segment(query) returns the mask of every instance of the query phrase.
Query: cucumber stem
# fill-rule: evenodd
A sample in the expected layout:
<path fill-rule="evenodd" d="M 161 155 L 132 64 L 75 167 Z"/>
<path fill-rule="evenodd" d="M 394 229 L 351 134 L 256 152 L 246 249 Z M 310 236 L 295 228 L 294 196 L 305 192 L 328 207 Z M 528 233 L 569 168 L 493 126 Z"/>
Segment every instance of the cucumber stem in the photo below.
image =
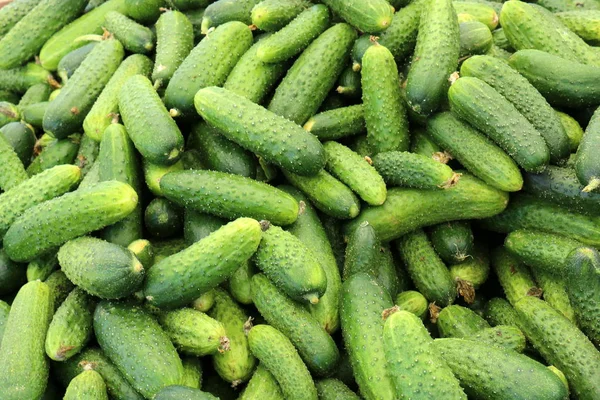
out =
<path fill-rule="evenodd" d="M 600 178 L 593 177 L 589 182 L 582 190 L 582 192 L 586 192 L 587 193 L 593 191 L 599 187 L 600 187 Z"/>
<path fill-rule="evenodd" d="M 315 293 L 310 293 L 303 296 L 303 297 L 310 302 L 310 304 L 314 305 L 319 303 L 319 298 L 317 294 Z"/>

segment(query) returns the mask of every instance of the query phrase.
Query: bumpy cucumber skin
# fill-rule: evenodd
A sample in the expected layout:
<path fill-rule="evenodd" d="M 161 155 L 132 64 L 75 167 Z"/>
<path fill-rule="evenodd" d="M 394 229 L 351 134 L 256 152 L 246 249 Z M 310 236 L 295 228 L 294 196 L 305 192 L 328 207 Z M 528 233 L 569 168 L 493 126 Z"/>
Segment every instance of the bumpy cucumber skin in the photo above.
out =
<path fill-rule="evenodd" d="M 9 259 L 4 250 L 2 248 L 0 251 L 0 295 L 6 295 L 17 292 L 20 287 L 27 283 L 26 271 L 24 265 L 16 263 Z"/>
<path fill-rule="evenodd" d="M 420 293 L 412 290 L 408 290 L 398 294 L 395 300 L 395 305 L 401 310 L 407 311 L 412 313 L 422 319 L 426 317 L 428 309 L 429 304 L 426 298 Z"/>
<path fill-rule="evenodd" d="M 570 146 L 571 152 L 576 152 L 579 145 L 583 136 L 584 132 L 578 121 L 569 115 L 559 111 L 555 111 L 559 117 L 565 131 L 569 139 Z"/>
<path fill-rule="evenodd" d="M 154 33 L 148 28 L 137 23 L 121 13 L 116 11 L 107 12 L 105 19 L 105 28 L 117 38 L 122 43 L 124 48 L 129 51 L 135 53 L 146 54 L 150 52 L 154 49 L 154 44 L 155 40 Z"/>
<path fill-rule="evenodd" d="M 164 388 L 153 397 L 154 400 L 176 400 L 184 398 L 191 400 L 217 400 L 220 399 L 207 392 L 200 391 L 199 389 L 193 388 L 188 387 L 180 385 L 172 385 Z"/>
<path fill-rule="evenodd" d="M 596 1 L 582 0 L 581 1 L 575 0 L 541 0 L 536 3 L 540 5 L 555 13 L 576 10 L 596 10 L 600 9 L 600 5 Z"/>
<path fill-rule="evenodd" d="M 0 188 L 6 192 L 22 183 L 28 179 L 28 175 L 24 167 L 22 162 L 12 146 L 4 136 L 0 134 Z"/>
<path fill-rule="evenodd" d="M 520 263 L 506 250 L 502 247 L 499 247 L 492 251 L 492 266 L 498 278 L 499 282 L 502 287 L 508 301 L 513 305 L 522 298 L 536 294 L 539 290 L 536 286 L 535 282 L 527 266 Z"/>
<path fill-rule="evenodd" d="M 383 339 L 389 374 L 394 382 L 397 396 L 409 398 L 421 398 L 468 399 L 450 369 L 440 355 L 432 349 L 433 341 L 423 323 L 418 317 L 408 311 L 396 311 L 386 319 L 383 331 Z"/>
<path fill-rule="evenodd" d="M 213 171 L 181 171 L 167 174 L 161 180 L 161 188 L 166 197 L 180 205 L 226 218 L 251 217 L 260 220 L 265 219 L 275 224 L 282 225 L 287 225 L 294 222 L 297 218 L 298 210 L 298 203 L 289 195 L 269 185 L 240 176 Z M 242 198 L 238 196 L 241 190 L 246 194 Z"/>
<path fill-rule="evenodd" d="M 545 99 L 526 79 L 504 62 L 489 56 L 475 56 L 467 60 L 462 64 L 460 72 L 462 76 L 469 76 L 478 78 L 489 84 L 499 93 L 513 104 L 521 114 L 527 118 L 543 137 L 550 151 L 551 162 L 555 162 L 567 158 L 570 152 L 568 137 L 557 114 L 550 106 Z"/>
<path fill-rule="evenodd" d="M 156 196 L 164 196 L 160 187 L 160 179 L 168 173 L 175 171 L 182 171 L 184 168 L 183 163 L 181 160 L 171 165 L 166 166 L 164 165 L 158 165 L 150 162 L 142 158 L 143 166 L 144 178 L 146 185 L 151 192 Z"/>
<path fill-rule="evenodd" d="M 493 43 L 493 38 L 491 33 L 487 26 L 480 22 L 476 21 L 467 21 L 459 24 L 459 29 L 460 45 L 459 56 L 460 58 L 473 56 L 487 53 L 490 49 Z"/>
<path fill-rule="evenodd" d="M 32 162 L 27 169 L 27 172 L 31 177 L 47 169 L 60 165 L 69 164 L 73 164 L 77 155 L 80 145 L 81 135 L 77 134 L 64 139 L 51 139 L 50 143 L 45 147 L 44 147 L 42 151 Z"/>
<path fill-rule="evenodd" d="M 202 381 L 202 365 L 200 360 L 198 357 L 189 356 L 185 357 L 182 357 L 183 377 L 181 382 L 183 386 L 192 387 L 190 388 L 200 389 Z"/>
<path fill-rule="evenodd" d="M 521 353 L 525 350 L 526 344 L 526 339 L 524 335 L 518 327 L 510 325 L 496 325 L 498 326 L 482 329 L 477 333 L 466 338 L 472 340 L 473 340 L 492 345 L 516 351 L 516 352 Z"/>
<path fill-rule="evenodd" d="M 0 14 L 0 18 L 3 22 L 3 25 L 0 29 L 0 36 L 4 35 L 15 25 L 33 9 L 36 5 L 40 3 L 40 0 L 17 0 L 7 4 L 1 9 Z"/>
<path fill-rule="evenodd" d="M 364 119 L 364 108 L 362 104 L 358 104 L 322 112 L 311 117 L 304 126 L 304 129 L 310 132 L 323 141 L 328 140 L 336 140 L 344 137 L 357 135 L 366 132 L 366 127 Z"/>
<path fill-rule="evenodd" d="M 252 22 L 258 29 L 269 32 L 278 31 L 288 24 L 299 14 L 305 9 L 309 7 L 311 3 L 305 0 L 295 0 L 284 2 L 277 0 L 263 0 L 260 3 L 253 7 L 251 14 Z"/>
<path fill-rule="evenodd" d="M 31 261 L 27 266 L 27 280 L 29 281 L 38 280 L 45 281 L 54 270 L 58 268 L 58 264 L 57 253 L 54 251 L 43 255 Z"/>
<path fill-rule="evenodd" d="M 315 384 L 317 389 L 317 392 L 320 400 L 359 400 L 358 395 L 348 388 L 344 383 L 337 379 L 333 378 L 328 378 L 316 382 Z"/>
<path fill-rule="evenodd" d="M 64 83 L 73 75 L 76 70 L 91 51 L 99 42 L 91 42 L 70 52 L 63 56 L 58 64 L 57 69 L 57 75 L 62 79 L 60 80 Z"/>
<path fill-rule="evenodd" d="M 83 135 L 81 138 L 80 144 L 76 158 L 74 164 L 80 168 L 81 168 L 81 174 L 85 177 L 95 162 L 99 152 L 99 144 L 92 139 L 88 135 Z"/>
<path fill-rule="evenodd" d="M 500 298 L 492 298 L 485 304 L 484 317 L 493 327 L 500 325 L 517 326 L 517 313 L 507 300 Z"/>
<path fill-rule="evenodd" d="M 600 19 L 600 11 L 596 10 L 591 10 L 582 10 L 561 12 L 556 15 L 566 26 L 589 44 L 596 45 L 599 43 L 600 38 L 597 24 Z"/>
<path fill-rule="evenodd" d="M 156 24 L 156 35 L 157 39 L 155 65 L 152 74 L 152 81 L 162 87 L 166 86 L 177 69 L 190 52 L 194 46 L 194 38 L 192 25 L 186 16 L 180 12 L 175 10 L 170 10 L 161 14 Z"/>
<path fill-rule="evenodd" d="M 46 387 L 49 374 L 49 364 L 44 351 L 44 341 L 53 312 L 53 299 L 48 286 L 40 281 L 32 281 L 22 286 L 12 303 L 10 312 L 4 332 L 0 349 L 0 358 L 2 362 L 0 366 L 0 391 L 4 399 L 10 400 L 27 399 L 36 399 L 41 397 Z"/>
<path fill-rule="evenodd" d="M 284 398 L 280 388 L 274 376 L 261 364 L 259 364 L 253 374 L 244 391 L 240 395 L 239 400 L 284 400 Z"/>
<path fill-rule="evenodd" d="M 37 64 L 30 62 L 24 66 L 6 70 L 0 70 L 0 87 L 5 90 L 18 93 L 24 93 L 32 86 L 39 83 L 49 83 L 51 80 L 51 76 L 49 72 Z M 17 104 L 18 100 L 13 103 Z"/>
<path fill-rule="evenodd" d="M 172 342 L 180 352 L 192 355 L 199 357 L 214 354 L 219 351 L 227 351 L 227 342 L 225 329 L 222 324 L 204 313 L 190 308 L 182 308 L 175 310 L 166 312 L 159 314 L 158 320 L 165 332 Z"/>
<path fill-rule="evenodd" d="M 49 286 L 52 296 L 54 300 L 54 310 L 55 312 L 69 294 L 76 286 L 66 277 L 66 275 L 60 270 L 54 272 L 46 279 L 45 283 Z"/>
<path fill-rule="evenodd" d="M 88 370 L 83 372 L 72 380 L 67 388 L 64 398 L 64 400 L 76 400 L 85 398 L 91 400 L 108 400 L 107 387 L 101 375 L 97 372 L 93 370 Z"/>
<path fill-rule="evenodd" d="M 443 308 L 437 319 L 437 326 L 441 337 L 451 337 L 462 338 L 474 335 L 483 329 L 490 328 L 490 326 L 483 318 L 473 311 L 465 307 L 457 305 L 453 305 Z"/>
<path fill-rule="evenodd" d="M 487 26 L 489 31 L 493 31 L 498 26 L 498 15 L 493 7 L 487 4 L 484 4 L 480 2 L 460 1 L 453 1 L 452 4 L 457 14 L 468 14 L 474 17 L 479 22 Z"/>
<path fill-rule="evenodd" d="M 230 278 L 228 284 L 231 295 L 238 303 L 247 305 L 252 304 L 251 287 L 251 279 L 253 275 L 252 265 L 248 262 L 239 267 L 236 271 Z M 322 300 L 321 297 L 319 304 Z"/>
<path fill-rule="evenodd" d="M 576 159 L 574 167 L 577 177 L 581 184 L 585 186 L 583 192 L 589 192 L 595 190 L 598 192 L 597 188 L 600 187 L 600 163 L 595 151 L 600 145 L 600 106 L 594 113 L 586 129 L 577 151 Z"/>
<path fill-rule="evenodd" d="M 557 376 L 543 365 L 523 355 L 483 343 L 464 339 L 450 338 L 433 340 L 433 350 L 439 352 L 468 394 L 474 397 L 500 400 L 505 399 L 529 399 L 539 397 L 546 399 L 562 400 L 568 397 L 566 388 Z"/>
<path fill-rule="evenodd" d="M 273 163 L 292 172 L 304 175 L 313 175 L 323 168 L 325 161 L 324 151 L 318 139 L 290 121 L 273 113 L 243 97 L 225 89 L 212 87 L 199 90 L 195 97 L 196 110 L 210 124 L 217 128 L 229 139 L 262 157 L 265 161 Z"/>
<path fill-rule="evenodd" d="M 429 115 L 437 109 L 445 96 L 450 75 L 457 68 L 459 51 L 459 32 L 457 19 L 451 0 L 433 0 L 423 5 L 423 9 L 420 21 L 416 46 L 410 71 L 407 78 L 406 93 L 408 104 L 416 113 L 425 116 Z M 443 33 L 439 30 L 443 29 Z"/>
<path fill-rule="evenodd" d="M 444 262 L 451 263 L 461 262 L 471 255 L 474 248 L 474 238 L 469 222 L 456 221 L 458 222 L 450 222 L 434 226 L 430 231 L 430 239 L 435 250 Z"/>
<path fill-rule="evenodd" d="M 548 148 L 544 140 L 540 134 L 523 115 L 519 112 L 515 106 L 488 84 L 480 79 L 472 77 L 461 77 L 450 87 L 448 95 L 452 112 L 456 115 L 482 131 L 502 148 L 524 169 L 529 172 L 539 172 L 548 164 L 550 156 Z"/>
<path fill-rule="evenodd" d="M 310 45 L 295 62 L 277 88 L 268 108 L 269 110 L 298 124 L 302 125 L 315 113 L 334 85 L 343 69 L 353 43 L 356 38 L 356 31 L 347 24 L 341 23 L 333 26 L 324 32 L 316 39 Z"/>
<path fill-rule="evenodd" d="M 519 326 L 530 341 L 546 360 L 554 365 L 562 371 L 568 379 L 570 388 L 579 399 L 592 399 L 600 397 L 600 354 L 588 338 L 566 318 L 544 301 L 531 297 L 525 297 L 514 305 L 517 312 Z"/>
<path fill-rule="evenodd" d="M 204 292 L 215 287 L 229 277 L 239 266 L 243 262 L 249 259 L 258 247 L 261 237 L 261 230 L 258 222 L 248 218 L 241 218 L 224 226 L 204 239 L 169 257 L 157 263 L 149 270 L 144 286 L 144 293 L 149 303 L 160 308 L 172 308 L 185 305 L 191 302 Z"/>
<path fill-rule="evenodd" d="M 128 185 L 112 181 L 100 183 L 89 188 L 70 193 L 30 208 L 13 223 L 4 237 L 4 248 L 11 259 L 23 261 L 30 260 L 57 246 L 69 240 L 118 221 L 125 217 L 135 208 L 138 198 L 134 190 Z"/>
<path fill-rule="evenodd" d="M 195 115 L 194 102 L 194 96 L 202 88 L 222 85 L 233 68 L 242 56 L 252 46 L 252 33 L 248 26 L 238 21 L 233 21 L 220 26 L 213 32 L 207 35 L 189 54 L 177 69 L 171 79 L 166 89 L 164 98 L 166 106 L 170 109 L 174 108 L 184 115 Z M 212 66 L 198 71 L 197 65 Z"/>
<path fill-rule="evenodd" d="M 380 153 L 373 157 L 373 164 L 375 168 L 381 175 L 386 183 L 391 186 L 397 186 L 410 187 L 422 189 L 434 189 L 444 188 L 452 186 L 459 177 L 448 166 L 435 160 L 431 157 L 411 153 L 404 151 L 390 151 Z"/>
<path fill-rule="evenodd" d="M 361 395 L 367 399 L 390 399 L 395 397 L 394 386 L 385 361 L 384 345 L 382 339 L 384 324 L 381 314 L 385 309 L 392 307 L 392 301 L 388 293 L 367 274 L 360 273 L 352 276 L 344 282 L 340 302 L 340 314 L 344 341 L 351 360 L 353 372 L 359 387 Z"/>
<path fill-rule="evenodd" d="M 490 261 L 487 243 L 481 242 L 476 243 L 473 251 L 464 261 L 454 264 L 449 267 L 451 276 L 456 281 L 460 281 L 458 280 L 469 282 L 476 289 L 478 288 L 486 282 L 489 276 L 490 270 Z"/>
<path fill-rule="evenodd" d="M 355 231 L 351 232 L 348 239 L 345 253 L 343 273 L 344 280 L 346 280 L 351 276 L 361 272 L 366 273 L 376 279 L 375 269 L 379 260 L 382 245 L 372 226 L 366 222 L 357 227 Z"/>
<path fill-rule="evenodd" d="M 394 10 L 386 0 L 376 0 L 368 2 L 363 2 L 359 0 L 326 0 L 322 2 L 329 7 L 344 20 L 349 23 L 360 31 L 368 33 L 376 33 L 385 31 L 390 25 L 392 21 Z"/>
<path fill-rule="evenodd" d="M 10 310 L 10 305 L 4 301 L 0 300 L 0 344 L 1 346 L 2 339 L 8 318 L 8 317 Z"/>
<path fill-rule="evenodd" d="M 248 25 L 252 24 L 251 9 L 263 0 L 219 0 L 207 6 L 202 19 L 201 31 L 204 36 L 209 33 L 210 28 L 217 27 L 231 21 L 239 21 L 248 26 Z"/>
<path fill-rule="evenodd" d="M 385 242 L 395 239 L 418 228 L 453 220 L 484 218 L 489 215 L 495 215 L 501 212 L 506 207 L 508 200 L 507 193 L 494 189 L 471 175 L 464 173 L 458 183 L 450 189 L 433 191 L 419 189 L 397 188 L 389 189 L 386 201 L 382 206 L 364 208 L 361 214 L 345 226 L 345 233 L 353 231 L 362 221 L 368 221 L 375 229 L 381 240 Z"/>
<path fill-rule="evenodd" d="M 544 300 L 568 319 L 575 325 L 577 325 L 577 323 L 574 310 L 569 298 L 565 285 L 565 280 L 560 276 L 555 276 L 554 274 L 533 268 L 532 273 L 535 278 L 538 285 L 542 290 L 542 296 Z"/>

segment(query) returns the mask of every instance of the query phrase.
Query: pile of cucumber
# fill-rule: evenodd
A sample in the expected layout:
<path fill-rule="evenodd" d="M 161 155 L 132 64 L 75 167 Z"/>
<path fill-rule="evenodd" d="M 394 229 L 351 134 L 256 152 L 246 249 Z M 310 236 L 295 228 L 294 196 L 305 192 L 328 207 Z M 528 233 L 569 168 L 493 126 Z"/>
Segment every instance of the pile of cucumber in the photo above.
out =
<path fill-rule="evenodd" d="M 434 400 L 600 400 L 600 46 L 600 0 L 458 0 L 15 0 L 0 10 L 0 400 L 232 400 Z"/>

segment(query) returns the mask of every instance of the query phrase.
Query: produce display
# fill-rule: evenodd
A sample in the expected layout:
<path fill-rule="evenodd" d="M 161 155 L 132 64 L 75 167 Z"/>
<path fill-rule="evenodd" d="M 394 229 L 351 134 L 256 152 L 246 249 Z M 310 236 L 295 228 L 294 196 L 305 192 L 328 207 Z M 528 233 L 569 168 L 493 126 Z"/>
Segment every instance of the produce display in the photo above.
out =
<path fill-rule="evenodd" d="M 0 0 L 0 400 L 461 400 L 600 400 L 600 0 L 70 0 Z"/>

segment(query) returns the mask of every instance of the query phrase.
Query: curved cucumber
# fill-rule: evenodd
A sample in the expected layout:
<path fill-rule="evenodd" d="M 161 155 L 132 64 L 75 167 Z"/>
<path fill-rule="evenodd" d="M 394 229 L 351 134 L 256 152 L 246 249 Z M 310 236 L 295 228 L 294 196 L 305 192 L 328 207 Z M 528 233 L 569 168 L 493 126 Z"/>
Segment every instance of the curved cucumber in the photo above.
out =
<path fill-rule="evenodd" d="M 155 40 L 154 33 L 148 28 L 137 23 L 121 13 L 116 11 L 111 11 L 106 14 L 105 19 L 104 27 L 118 39 L 122 43 L 124 48 L 129 51 L 135 53 L 146 54 L 150 52 L 154 49 L 154 44 Z"/>
<path fill-rule="evenodd" d="M 309 119 L 304 126 L 304 129 L 310 132 L 323 141 L 328 140 L 336 140 L 345 137 L 358 135 L 366 132 L 366 127 L 364 117 L 364 108 L 362 104 L 359 104 L 326 111 L 316 114 Z"/>
<path fill-rule="evenodd" d="M 93 370 L 86 370 L 74 378 L 69 384 L 65 392 L 64 400 L 75 400 L 83 398 L 93 400 L 108 400 L 107 387 L 101 375 L 97 372 Z"/>
<path fill-rule="evenodd" d="M 577 177 L 583 186 L 582 192 L 590 192 L 596 190 L 600 187 L 600 163 L 594 153 L 600 144 L 600 108 L 598 108 L 589 122 L 577 151 L 576 161 L 574 166 Z"/>
<path fill-rule="evenodd" d="M 194 46 L 193 26 L 183 13 L 173 10 L 169 10 L 161 14 L 156 24 L 156 35 L 157 39 L 155 65 L 152 74 L 152 79 L 155 85 L 159 87 L 167 86 L 172 76 L 190 52 Z"/>
<path fill-rule="evenodd" d="M 520 263 L 509 253 L 504 248 L 500 247 L 492 251 L 492 266 L 498 278 L 499 282 L 502 287 L 506 297 L 513 306 L 516 302 L 525 297 L 530 296 L 539 296 L 540 292 L 527 266 Z"/>
<path fill-rule="evenodd" d="M 430 230 L 430 239 L 435 250 L 445 263 L 454 263 L 461 262 L 471 256 L 474 248 L 474 239 L 472 230 L 469 222 L 456 221 L 437 225 Z"/>
<path fill-rule="evenodd" d="M 283 400 L 284 398 L 278 383 L 273 375 L 261 364 L 259 364 L 253 374 L 244 391 L 240 395 L 239 400 Z"/>
<path fill-rule="evenodd" d="M 385 31 L 391 25 L 394 10 L 386 0 L 373 0 L 368 2 L 364 2 L 359 0 L 325 0 L 324 3 L 343 19 L 355 27 L 360 31 L 368 33 L 376 33 Z"/>
<path fill-rule="evenodd" d="M 260 3 L 253 7 L 251 14 L 252 22 L 258 29 L 269 32 L 278 31 L 288 24 L 299 14 L 305 9 L 309 7 L 312 4 L 306 0 L 293 0 L 289 1 L 273 0 L 263 0 Z"/>

